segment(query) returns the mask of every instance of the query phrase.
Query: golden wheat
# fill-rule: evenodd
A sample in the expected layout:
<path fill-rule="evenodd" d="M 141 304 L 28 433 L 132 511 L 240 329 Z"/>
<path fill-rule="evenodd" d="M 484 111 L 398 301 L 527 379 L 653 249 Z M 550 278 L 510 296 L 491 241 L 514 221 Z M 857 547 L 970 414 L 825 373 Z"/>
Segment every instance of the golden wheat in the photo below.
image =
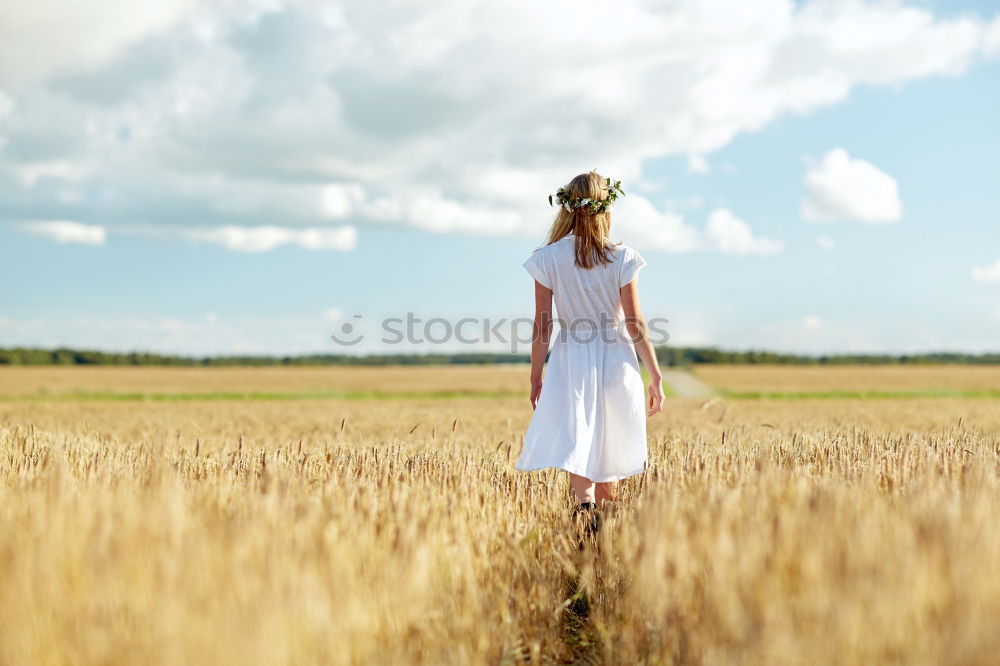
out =
<path fill-rule="evenodd" d="M 710 385 L 734 391 L 835 391 L 840 390 L 863 391 L 975 390 L 989 389 L 1000 390 L 1000 369 L 995 366 L 935 365 L 809 366 L 766 365 L 723 365 L 708 364 L 696 366 L 695 373 Z"/>
<path fill-rule="evenodd" d="M 511 469 L 530 410 L 526 399 L 465 399 L 165 402 L 0 402 L 0 664 L 366 664 L 591 663 L 626 664 L 988 664 L 998 652 L 1000 604 L 1000 406 L 993 400 L 675 401 L 650 424 L 650 467 L 622 484 L 622 510 L 607 520 L 597 542 L 580 552 L 568 515 L 572 505 L 565 477 L 554 470 L 524 475 Z M 436 368 L 422 368 L 424 386 L 442 386 Z"/>
<path fill-rule="evenodd" d="M 269 367 L 200 367 L 90 366 L 48 367 L 12 366 L 0 370 L 0 396 L 19 396 L 46 393 L 56 395 L 77 391 L 157 392 L 210 392 L 214 391 L 281 392 L 325 390 L 334 391 L 507 391 L 523 389 L 528 367 L 522 364 L 507 365 L 401 366 L 371 367 L 339 366 Z"/>

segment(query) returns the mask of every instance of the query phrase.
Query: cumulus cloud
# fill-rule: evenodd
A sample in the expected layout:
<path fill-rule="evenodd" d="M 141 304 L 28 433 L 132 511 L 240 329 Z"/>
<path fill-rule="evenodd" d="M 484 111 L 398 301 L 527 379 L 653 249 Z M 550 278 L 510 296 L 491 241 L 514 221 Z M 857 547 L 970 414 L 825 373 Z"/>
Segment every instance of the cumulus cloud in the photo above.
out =
<path fill-rule="evenodd" d="M 176 239 L 201 243 L 215 244 L 232 251 L 256 253 L 269 251 L 281 246 L 290 245 L 309 250 L 334 250 L 347 251 L 355 249 L 357 242 L 357 229 L 351 226 L 316 228 L 295 228 L 270 225 L 248 227 L 233 225 L 225 225 L 217 227 L 190 227 L 145 225 L 111 229 L 111 233 L 156 239 Z M 74 243 L 94 245 L 103 245 L 109 232 L 107 228 L 68 221 L 27 222 L 20 227 L 25 231 L 46 237 L 60 243 Z"/>
<path fill-rule="evenodd" d="M 650 226 L 640 232 L 656 246 L 673 251 L 699 250 L 698 232 L 643 200 L 628 185 L 650 180 L 643 167 L 656 158 L 691 155 L 694 172 L 708 166 L 706 155 L 788 113 L 804 113 L 842 101 L 857 85 L 891 85 L 936 74 L 956 74 L 995 49 L 997 23 L 966 17 L 941 19 L 926 9 L 887 2 L 676 0 L 625 0 L 579 12 L 568 2 L 540 3 L 523 0 L 474 6 L 459 0 L 396 4 L 310 2 L 196 3 L 180 0 L 150 4 L 103 0 L 76 7 L 46 3 L 0 10 L 0 220 L 86 219 L 105 226 L 203 224 L 217 231 L 192 238 L 236 248 L 325 244 L 301 231 L 333 219 L 352 224 L 404 224 L 437 233 L 537 234 L 546 195 L 577 173 L 594 167 L 626 184 L 629 206 Z M 222 230 L 231 227 L 289 227 L 293 232 Z M 845 211 L 820 198 L 819 215 Z M 875 218 L 892 215 L 877 207 Z"/>
<path fill-rule="evenodd" d="M 105 244 L 107 232 L 104 227 L 97 225 L 88 225 L 72 221 L 60 220 L 27 223 L 21 228 L 30 233 L 43 236 L 62 244 L 79 244 L 99 246 Z"/>
<path fill-rule="evenodd" d="M 131 0 L 98 0 L 82 3 L 40 2 L 20 5 L 8 3 L 0 6 L 0 85 L 25 84 L 64 69 L 74 69 L 101 64 L 124 48 L 174 23 L 194 4 L 193 0 L 158 0 L 154 2 L 135 2 Z"/>
<path fill-rule="evenodd" d="M 53 160 L 21 164 L 14 168 L 24 186 L 33 187 L 42 177 L 53 177 L 62 180 L 82 180 L 86 174 L 86 166 L 66 160 Z"/>
<path fill-rule="evenodd" d="M 658 209 L 646 198 L 637 194 L 628 194 L 616 202 L 615 211 L 612 217 L 612 235 L 628 238 L 632 244 L 677 253 L 700 249 L 703 245 L 699 230 L 685 222 L 683 216 L 676 212 Z"/>
<path fill-rule="evenodd" d="M 321 209 L 324 215 L 333 219 L 341 219 L 356 213 L 360 207 L 365 203 L 366 195 L 364 188 L 357 184 L 338 184 L 334 183 L 323 187 L 320 194 L 321 198 Z"/>
<path fill-rule="evenodd" d="M 818 330 L 822 327 L 822 320 L 816 315 L 809 315 L 804 318 L 802 322 L 802 326 L 807 330 L 813 331 Z"/>
<path fill-rule="evenodd" d="M 783 243 L 777 240 L 754 236 L 748 224 L 737 217 L 727 209 L 721 208 L 712 211 L 709 216 L 705 232 L 705 236 L 710 246 L 716 248 L 722 253 L 740 255 L 758 254 L 765 255 L 779 253 L 783 248 Z"/>
<path fill-rule="evenodd" d="M 351 250 L 355 248 L 357 240 L 356 228 L 349 226 L 334 228 L 311 228 L 297 229 L 275 226 L 243 227 L 232 225 L 226 225 L 217 228 L 201 229 L 194 228 L 180 229 L 169 229 L 169 233 L 188 240 L 216 244 L 230 250 L 245 252 L 265 252 L 284 245 L 294 245 L 310 250 Z"/>
<path fill-rule="evenodd" d="M 612 221 L 612 236 L 626 238 L 630 243 L 641 247 L 675 253 L 698 251 L 718 251 L 725 254 L 742 255 L 767 255 L 781 252 L 784 244 L 778 240 L 755 236 L 750 226 L 727 209 L 721 208 L 710 211 L 704 229 L 688 223 L 683 215 L 673 210 L 659 210 L 647 198 L 630 193 L 616 203 L 617 210 Z"/>
<path fill-rule="evenodd" d="M 804 195 L 802 202 L 802 216 L 809 221 L 836 221 L 849 220 L 873 223 L 886 223 L 898 221 L 902 214 L 902 205 L 896 180 L 867 161 L 850 157 L 843 148 L 835 148 L 827 153 L 820 162 L 808 164 L 803 181 Z"/>
<path fill-rule="evenodd" d="M 973 280 L 985 282 L 1000 282 L 1000 259 L 997 259 L 993 264 L 981 267 L 974 267 L 971 272 Z"/>

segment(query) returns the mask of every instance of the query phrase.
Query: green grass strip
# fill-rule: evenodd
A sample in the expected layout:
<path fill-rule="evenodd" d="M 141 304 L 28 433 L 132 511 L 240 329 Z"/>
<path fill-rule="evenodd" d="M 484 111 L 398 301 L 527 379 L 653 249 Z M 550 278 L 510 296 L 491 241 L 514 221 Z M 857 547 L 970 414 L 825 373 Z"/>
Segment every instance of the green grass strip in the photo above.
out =
<path fill-rule="evenodd" d="M 226 391 L 204 392 L 142 392 L 88 391 L 84 390 L 57 392 L 44 391 L 32 394 L 10 395 L 0 395 L 0 402 L 189 402 L 212 401 L 275 401 L 320 400 L 377 401 L 430 399 L 431 400 L 528 398 L 528 386 L 522 391 L 445 390 L 441 391 L 334 391 L 323 390 L 292 392 L 254 392 Z M 664 383 L 664 391 L 666 398 L 674 395 L 670 386 Z M 648 376 L 643 368 L 643 381 L 648 383 Z"/>
<path fill-rule="evenodd" d="M 1000 390 L 994 389 L 961 390 L 951 389 L 928 389 L 915 391 L 899 390 L 888 391 L 882 390 L 859 391 L 843 390 L 783 392 L 779 391 L 722 391 L 722 397 L 735 400 L 826 400 L 849 399 L 872 400 L 926 398 L 945 399 L 1000 399 Z"/>
<path fill-rule="evenodd" d="M 411 400 L 490 399 L 525 398 L 528 391 L 447 390 L 443 391 L 318 391 L 292 392 L 242 392 L 228 391 L 206 392 L 126 392 L 104 391 L 74 391 L 55 393 L 44 392 L 19 395 L 0 395 L 0 402 L 191 402 L 214 401 L 282 401 L 315 400 L 382 401 Z M 844 390 L 822 391 L 723 391 L 719 396 L 733 400 L 883 400 L 925 398 L 942 399 L 1000 399 L 1000 389 L 965 390 L 931 389 L 912 391 L 854 391 Z M 675 393 L 664 383 L 665 396 L 670 397 Z"/>

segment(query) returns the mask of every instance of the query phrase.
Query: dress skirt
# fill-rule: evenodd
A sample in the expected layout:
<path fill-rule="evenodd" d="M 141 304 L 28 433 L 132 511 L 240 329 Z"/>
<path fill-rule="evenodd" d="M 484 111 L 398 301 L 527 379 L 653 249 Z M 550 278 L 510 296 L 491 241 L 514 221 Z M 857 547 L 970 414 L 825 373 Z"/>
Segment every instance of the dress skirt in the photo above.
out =
<path fill-rule="evenodd" d="M 597 482 L 610 482 L 641 473 L 647 461 L 645 388 L 633 344 L 618 330 L 594 330 L 585 332 L 561 330 L 552 347 L 540 395 L 524 440 L 524 445 L 514 468 L 524 472 L 546 468 L 559 468 Z"/>

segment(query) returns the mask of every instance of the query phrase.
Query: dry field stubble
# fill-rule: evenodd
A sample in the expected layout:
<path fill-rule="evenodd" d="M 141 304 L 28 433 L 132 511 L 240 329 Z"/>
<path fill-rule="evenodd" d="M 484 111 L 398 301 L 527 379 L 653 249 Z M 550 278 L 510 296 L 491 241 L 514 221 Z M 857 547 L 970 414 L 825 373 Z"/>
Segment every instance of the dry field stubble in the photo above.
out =
<path fill-rule="evenodd" d="M 352 391 L 444 392 L 479 391 L 505 392 L 523 390 L 524 365 L 473 365 L 437 366 L 429 371 L 427 366 L 346 367 L 222 367 L 214 368 L 192 367 L 97 366 L 63 367 L 10 367 L 0 369 L 0 396 L 30 396 L 44 393 L 54 397 L 80 392 L 155 393 L 269 392 Z"/>
<path fill-rule="evenodd" d="M 649 471 L 623 483 L 623 511 L 607 523 L 596 546 L 579 553 L 571 533 L 567 480 L 554 470 L 524 475 L 511 469 L 529 413 L 526 398 L 469 399 L 99 402 L 10 400 L 0 403 L 0 664 L 544 663 L 961 664 L 994 663 L 1000 647 L 1000 486 L 1000 402 L 989 400 L 673 401 L 651 424 Z M 442 369 L 420 368 L 424 391 L 438 390 Z M 196 391 L 203 377 L 195 374 L 170 390 Z M 496 386 L 489 368 L 471 389 Z M 120 390 L 113 373 L 101 390 Z M 294 391 L 295 369 L 280 378 Z M 77 376 L 60 379 L 75 390 L 82 380 Z"/>
<path fill-rule="evenodd" d="M 1000 390 L 1000 366 L 943 365 L 795 366 L 783 365 L 722 365 L 706 364 L 695 367 L 695 374 L 709 384 L 729 391 L 750 391 L 801 392 L 846 390 L 851 391 L 953 391 Z"/>

